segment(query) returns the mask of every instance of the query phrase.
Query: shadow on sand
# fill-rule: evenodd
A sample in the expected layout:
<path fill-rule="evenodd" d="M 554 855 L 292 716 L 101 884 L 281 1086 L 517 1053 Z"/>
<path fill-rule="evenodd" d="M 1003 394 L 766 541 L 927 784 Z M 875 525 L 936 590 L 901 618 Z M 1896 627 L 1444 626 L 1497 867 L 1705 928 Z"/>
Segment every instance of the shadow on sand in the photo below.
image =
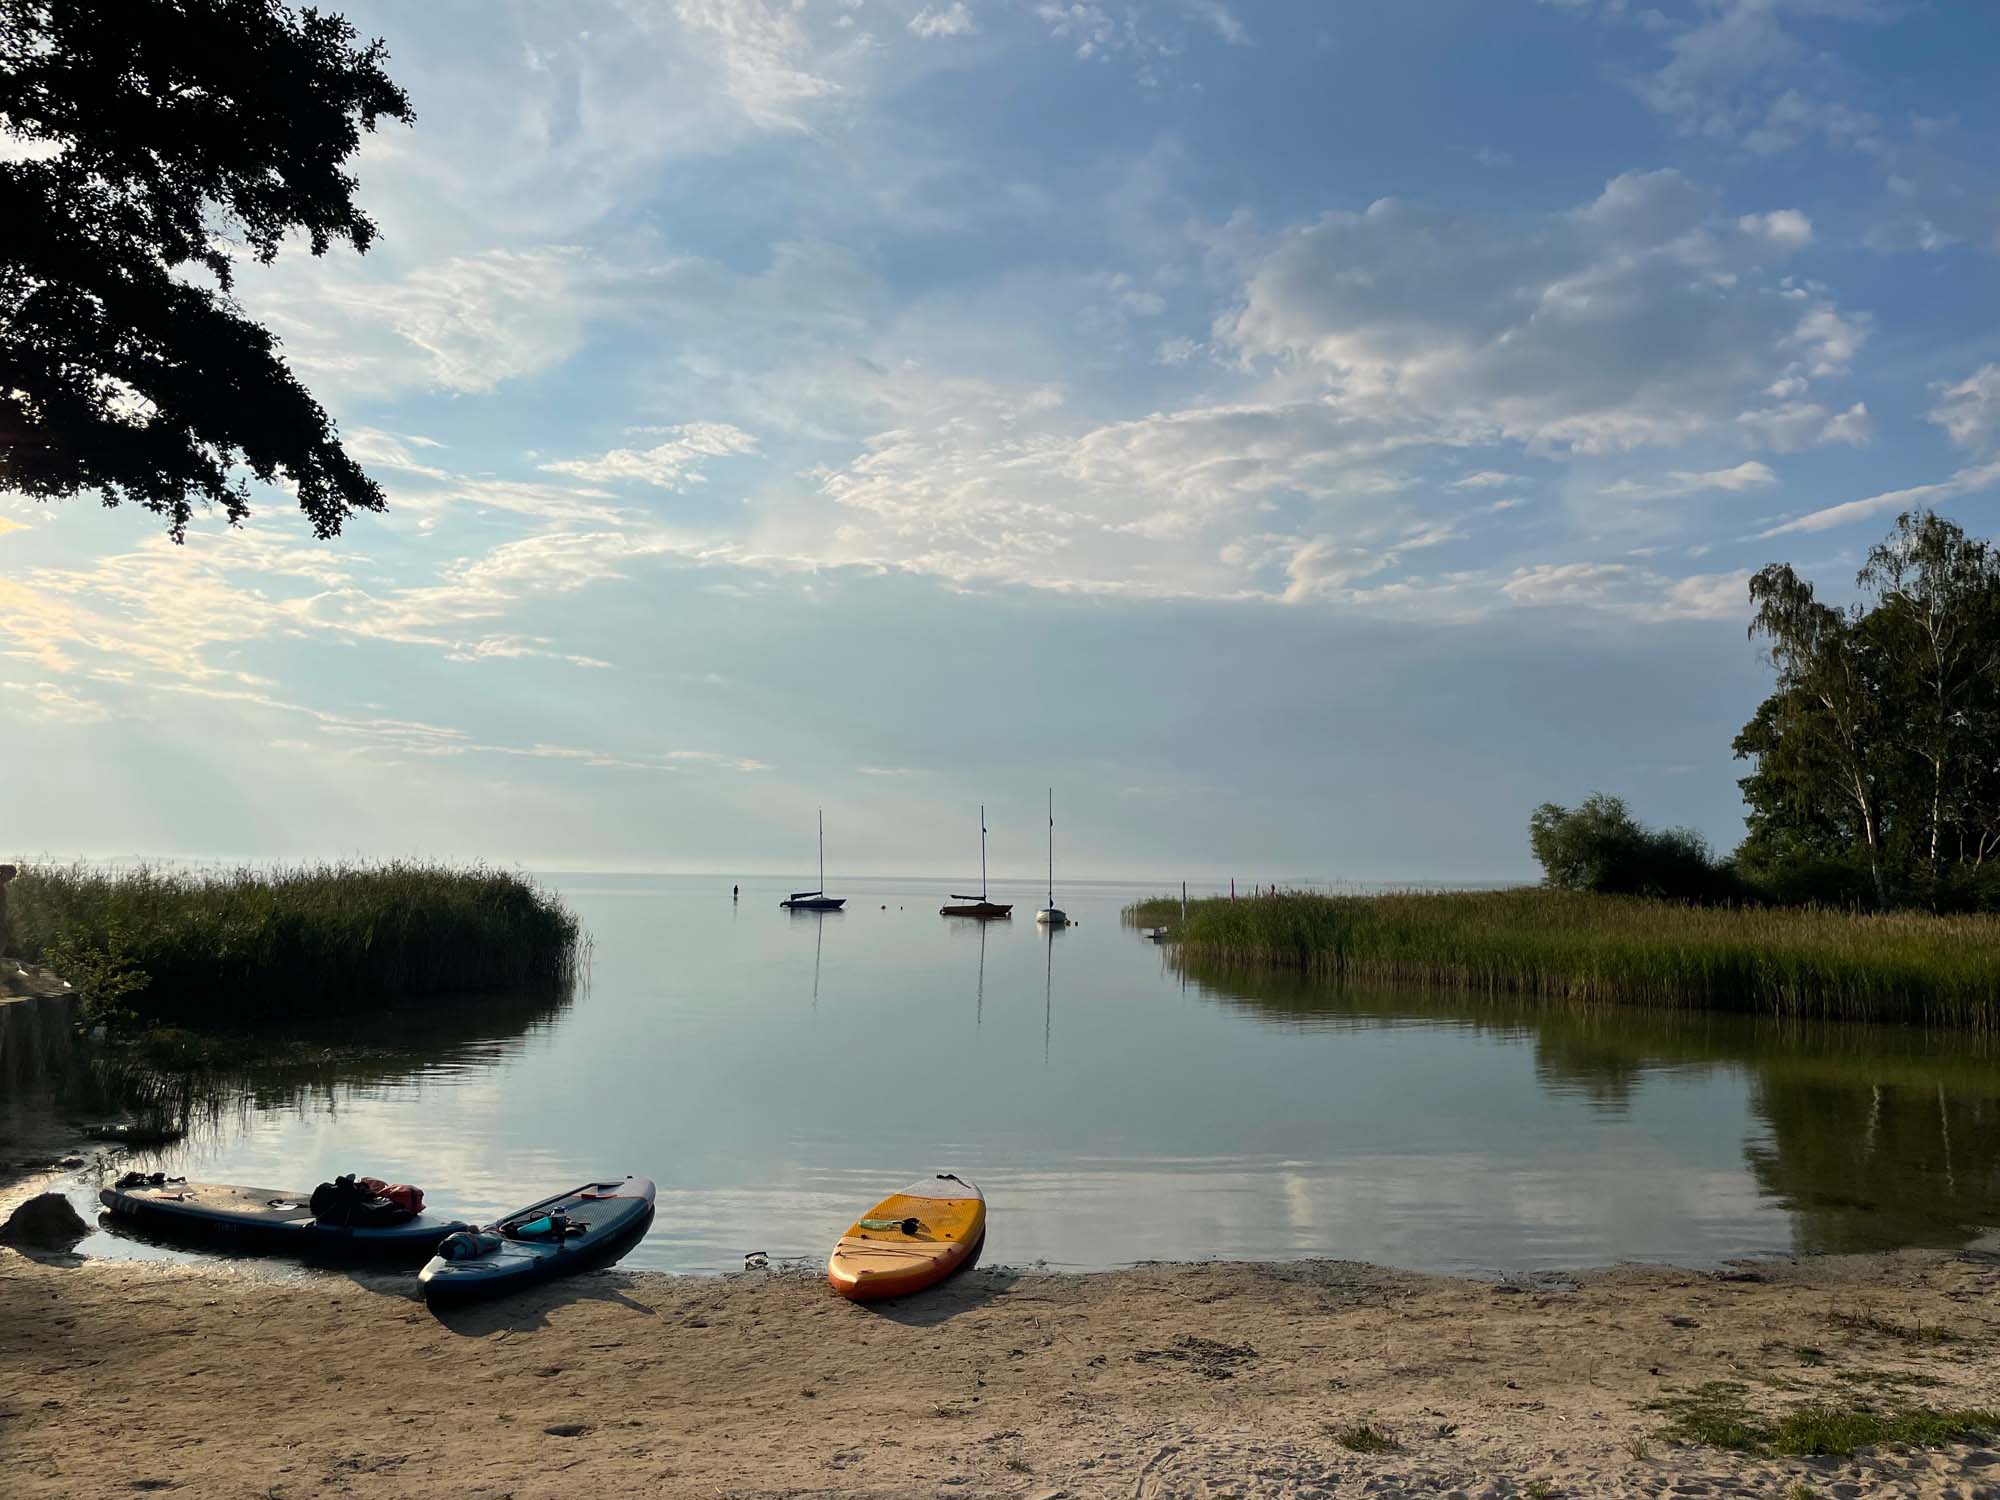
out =
<path fill-rule="evenodd" d="M 504 1333 L 529 1332 L 549 1326 L 549 1314 L 560 1308 L 584 1302 L 607 1302 L 647 1317 L 657 1317 L 657 1310 L 627 1294 L 638 1282 L 633 1273 L 604 1268 L 576 1273 L 488 1300 L 430 1309 L 436 1322 L 451 1333 L 466 1338 L 485 1338 Z"/>
<path fill-rule="evenodd" d="M 857 1304 L 862 1310 L 889 1321 L 912 1327 L 940 1326 L 958 1315 L 984 1307 L 1005 1296 L 1022 1275 L 1021 1271 L 1004 1267 L 981 1268 L 974 1264 L 943 1284 L 902 1298 Z"/>

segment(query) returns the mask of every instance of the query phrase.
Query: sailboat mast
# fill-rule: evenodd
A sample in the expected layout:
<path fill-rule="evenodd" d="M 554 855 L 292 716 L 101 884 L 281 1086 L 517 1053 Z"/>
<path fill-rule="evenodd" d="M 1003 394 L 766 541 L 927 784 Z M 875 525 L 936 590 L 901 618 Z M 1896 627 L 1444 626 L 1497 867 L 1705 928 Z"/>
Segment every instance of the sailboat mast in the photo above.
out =
<path fill-rule="evenodd" d="M 988 894 L 986 842 L 987 827 L 985 823 L 984 808 L 983 803 L 980 807 L 981 837 L 982 884 L 981 902 L 986 902 Z"/>
<path fill-rule="evenodd" d="M 823 808 L 818 812 L 818 861 L 820 888 L 820 893 L 824 893 L 824 843 Z"/>
<path fill-rule="evenodd" d="M 1048 815 L 1049 832 L 1048 841 L 1048 903 L 1050 908 L 1054 909 L 1053 890 L 1053 816 L 1052 786 L 1049 790 Z"/>

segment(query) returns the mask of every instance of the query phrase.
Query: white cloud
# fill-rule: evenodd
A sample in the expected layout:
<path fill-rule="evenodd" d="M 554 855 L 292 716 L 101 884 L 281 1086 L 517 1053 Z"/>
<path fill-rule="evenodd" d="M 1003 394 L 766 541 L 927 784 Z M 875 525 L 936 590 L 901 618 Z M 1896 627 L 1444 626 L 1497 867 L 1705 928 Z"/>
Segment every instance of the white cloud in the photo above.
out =
<path fill-rule="evenodd" d="M 495 634 L 457 643 L 448 649 L 447 658 L 454 661 L 475 662 L 493 659 L 524 659 L 535 658 L 559 660 L 586 669 L 607 669 L 612 665 L 608 661 L 558 649 L 550 637 L 513 634 Z"/>
<path fill-rule="evenodd" d="M 1738 227 L 1742 232 L 1781 254 L 1787 254 L 1803 248 L 1813 241 L 1813 227 L 1809 218 L 1799 210 L 1785 209 L 1762 214 L 1745 214 L 1738 219 Z"/>
<path fill-rule="evenodd" d="M 1867 408 L 1769 395 L 1831 382 L 1864 351 L 1867 322 L 1844 312 L 1826 288 L 1765 275 L 1768 247 L 1696 185 L 1672 172 L 1622 176 L 1573 212 L 1495 219 L 1442 214 L 1392 202 L 1265 234 L 1241 222 L 1196 230 L 1211 275 L 1235 281 L 1207 345 L 1171 339 L 1154 346 L 1153 360 L 1188 366 L 1201 357 L 1204 388 L 1196 398 L 1138 415 L 1091 419 L 1105 404 L 1046 401 L 1042 369 L 1073 367 L 1066 345 L 1000 380 L 982 335 L 971 340 L 979 375 L 958 375 L 938 357 L 967 337 L 929 322 L 882 337 L 865 358 L 803 369 L 767 387 L 770 407 L 810 405 L 881 425 L 811 470 L 808 492 L 769 485 L 710 533 L 667 537 L 657 556 L 788 574 L 818 568 L 911 572 L 958 588 L 1021 586 L 1106 595 L 1251 599 L 1465 619 L 1497 604 L 1509 575 L 1467 572 L 1461 548 L 1506 556 L 1498 505 L 1455 515 L 1446 499 L 1518 484 L 1518 459 L 1683 446 L 1789 450 L 1867 439 Z M 1615 495 L 1741 494 L 1776 483 L 1771 467 L 1746 453 L 1734 464 L 1661 463 L 1612 488 Z M 1078 283 L 1100 298 L 1171 283 L 1148 272 L 1067 281 L 1056 312 L 1071 329 Z M 1646 575 L 1605 607 L 1668 611 L 1667 583 Z M 1024 318 L 1015 349 L 1041 349 L 1042 332 Z M 637 534 L 624 520 L 588 528 Z"/>
<path fill-rule="evenodd" d="M 1190 14 L 1206 22 L 1224 42 L 1232 46 L 1251 46 L 1251 38 L 1247 28 L 1235 14 L 1219 0 L 1187 0 Z"/>
<path fill-rule="evenodd" d="M 1711 619 L 1743 618 L 1749 614 L 1748 589 L 1749 571 L 1736 570 L 1724 573 L 1693 575 L 1672 581 L 1666 585 L 1657 608 L 1660 618 Z"/>
<path fill-rule="evenodd" d="M 1990 447 L 2000 435 L 2000 364 L 1986 364 L 1956 385 L 1939 384 L 1933 388 L 1938 400 L 1928 414 L 1928 420 L 1943 427 L 1954 444 L 1964 449 L 1983 450 Z"/>
<path fill-rule="evenodd" d="M 1812 98 L 1793 87 L 1771 101 L 1761 122 L 1743 134 L 1744 145 L 1759 155 L 1774 155 L 1794 148 L 1817 134 L 1841 145 L 1863 145 L 1873 142 L 1882 124 L 1872 115 L 1836 101 Z"/>
<path fill-rule="evenodd" d="M 494 250 L 446 259 L 385 283 L 325 272 L 307 289 L 283 279 L 245 278 L 241 289 L 252 310 L 282 337 L 288 361 L 314 385 L 380 395 L 423 385 L 462 393 L 491 393 L 505 382 L 561 364 L 582 347 L 589 322 L 606 306 L 606 269 L 590 253 L 576 246 L 549 246 L 526 250 Z"/>
<path fill-rule="evenodd" d="M 616 449 L 594 459 L 549 462 L 539 466 L 544 470 L 597 482 L 636 481 L 676 491 L 706 480 L 698 467 L 705 459 L 758 452 L 754 437 L 727 423 L 698 422 L 667 429 L 676 435 L 669 441 L 646 450 Z"/>
<path fill-rule="evenodd" d="M 683 24 L 714 39 L 728 95 L 751 123 L 761 128 L 804 131 L 807 126 L 801 107 L 841 92 L 841 85 L 819 70 L 814 51 L 796 6 L 768 4 L 765 0 L 675 0 L 674 13 Z"/>
<path fill-rule="evenodd" d="M 1660 38 L 1667 60 L 1653 71 L 1627 75 L 1624 81 L 1637 97 L 1673 122 L 1682 133 L 1722 141 L 1740 140 L 1755 152 L 1766 155 L 1786 150 L 1819 133 L 1843 145 L 1872 143 L 1880 122 L 1840 101 L 1806 93 L 1800 85 L 1816 85 L 1815 51 L 1791 31 L 1791 19 L 1866 21 L 1882 19 L 1890 12 L 1879 0 L 1703 0 L 1691 25 L 1652 9 L 1636 9 L 1616 0 L 1598 6 L 1551 0 L 1561 8 L 1595 15 L 1612 24 L 1637 23 Z"/>
<path fill-rule="evenodd" d="M 1907 215 L 1872 224 L 1864 235 L 1864 242 L 1870 249 L 1886 253 L 1920 252 L 1937 253 L 1959 243 L 1960 237 L 1943 230 L 1930 218 L 1920 215 Z"/>
<path fill-rule="evenodd" d="M 1813 376 L 1845 374 L 1869 335 L 1871 319 L 1864 313 L 1845 317 L 1830 305 L 1822 303 L 1810 308 L 1799 321 L 1790 342 L 1804 351 L 1809 372 Z"/>
<path fill-rule="evenodd" d="M 1124 4 L 1107 6 L 1091 0 L 1042 0 L 1033 12 L 1048 28 L 1050 38 L 1072 44 L 1077 60 L 1101 62 L 1119 54 L 1138 62 L 1138 81 L 1144 86 L 1160 83 L 1160 67 L 1187 49 L 1187 36 L 1174 30 L 1159 13 Z M 1217 0 L 1182 0 L 1182 15 L 1210 27 L 1227 45 L 1250 46 L 1249 31 L 1232 11 Z"/>
<path fill-rule="evenodd" d="M 1777 476 L 1765 463 L 1748 461 L 1731 468 L 1704 472 L 1672 471 L 1661 480 L 1647 482 L 1625 479 L 1616 482 L 1602 490 L 1605 495 L 1632 498 L 1654 498 L 1675 497 L 1715 491 L 1738 493 L 1777 483 Z"/>
<path fill-rule="evenodd" d="M 58 684 L 45 681 L 28 683 L 0 683 L 0 688 L 17 695 L 25 701 L 10 717 L 38 724 L 80 727 L 107 722 L 115 716 L 101 701 L 81 696 Z"/>
<path fill-rule="evenodd" d="M 1574 606 L 1606 603 L 1639 571 L 1628 564 L 1573 562 L 1560 564 L 1541 564 L 1518 569 L 1500 588 L 1500 593 L 1513 603 L 1537 606 Z"/>
<path fill-rule="evenodd" d="M 1468 219 L 1383 199 L 1362 213 L 1337 213 L 1281 235 L 1249 265 L 1242 304 L 1217 323 L 1217 334 L 1247 359 L 1280 361 L 1319 374 L 1349 412 L 1369 412 L 1444 439 L 1518 442 L 1535 451 L 1607 452 L 1680 441 L 1723 426 L 1802 354 L 1815 371 L 1837 373 L 1867 337 L 1865 320 L 1844 315 L 1825 297 L 1800 302 L 1753 275 L 1754 243 L 1722 241 L 1706 229 L 1710 199 L 1678 172 L 1620 176 L 1578 212 L 1529 223 Z"/>
<path fill-rule="evenodd" d="M 1792 401 L 1740 413 L 1736 421 L 1761 444 L 1783 454 L 1812 447 L 1839 444 L 1866 447 L 1872 435 L 1872 420 L 1865 403 L 1858 402 L 1838 414 L 1818 403 Z"/>
<path fill-rule="evenodd" d="M 950 6 L 939 9 L 927 7 L 913 15 L 906 26 L 913 35 L 927 40 L 965 36 L 976 33 L 978 29 L 974 16 L 962 0 L 952 0 Z"/>
<path fill-rule="evenodd" d="M 1888 513 L 1929 506 L 1989 489 L 2000 482 L 2000 462 L 1959 470 L 1947 480 L 1884 493 L 1820 509 L 1755 534 L 1758 540 L 1784 535 L 1819 532 Z"/>
<path fill-rule="evenodd" d="M 1526 607 L 1602 611 L 1645 621 L 1710 620 L 1747 616 L 1747 570 L 1672 578 L 1632 564 L 1579 562 L 1563 564 L 1544 564 L 1517 569 L 1499 590 L 1509 602 Z"/>
<path fill-rule="evenodd" d="M 322 709 L 256 691 L 210 687 L 188 683 L 155 684 L 161 690 L 237 706 L 250 711 L 302 716 L 326 736 L 372 756 L 389 755 L 423 758 L 490 756 L 577 763 L 589 767 L 672 774 L 695 766 L 748 773 L 771 769 L 766 763 L 705 750 L 679 749 L 650 750 L 641 748 L 609 750 L 540 742 L 522 744 L 483 740 L 456 727 L 374 713 L 355 713 Z"/>

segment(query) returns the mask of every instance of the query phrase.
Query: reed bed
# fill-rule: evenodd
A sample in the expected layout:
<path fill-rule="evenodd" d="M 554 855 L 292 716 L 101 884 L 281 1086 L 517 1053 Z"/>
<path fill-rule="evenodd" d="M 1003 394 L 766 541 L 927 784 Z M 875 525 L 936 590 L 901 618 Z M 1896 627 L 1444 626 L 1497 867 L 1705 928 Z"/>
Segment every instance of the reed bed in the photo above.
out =
<path fill-rule="evenodd" d="M 146 867 L 112 870 L 84 866 L 27 868 L 11 889 L 15 947 L 26 959 L 121 975 L 120 1005 L 144 1021 L 237 1025 L 374 1008 L 412 999 L 472 992 L 552 987 L 572 979 L 580 960 L 581 929 L 575 917 L 552 895 L 516 873 L 397 862 L 208 872 Z"/>
<path fill-rule="evenodd" d="M 1190 902 L 1184 922 L 1178 900 L 1161 897 L 1126 909 L 1129 923 L 1167 928 L 1187 958 L 1207 964 L 1279 968 L 1328 978 L 1418 982 L 1548 1000 L 1651 1003 L 1801 1018 L 1894 1021 L 1993 1030 L 2000 1027 L 2000 918 L 1899 913 L 1872 915 L 1817 908 L 1700 907 L 1642 898 L 1604 896 L 1531 887 L 1498 891 L 1335 896 L 1287 892 L 1233 900 L 1221 898 Z"/>

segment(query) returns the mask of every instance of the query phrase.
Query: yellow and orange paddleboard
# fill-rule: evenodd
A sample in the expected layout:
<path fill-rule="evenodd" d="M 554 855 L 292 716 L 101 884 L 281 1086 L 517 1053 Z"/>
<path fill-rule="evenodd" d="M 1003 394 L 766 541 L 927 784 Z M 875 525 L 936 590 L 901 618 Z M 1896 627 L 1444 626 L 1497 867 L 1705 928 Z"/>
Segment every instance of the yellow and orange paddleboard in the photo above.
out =
<path fill-rule="evenodd" d="M 909 1185 L 881 1201 L 843 1234 L 828 1261 L 828 1280 L 834 1289 L 852 1300 L 865 1301 L 908 1295 L 939 1283 L 976 1261 L 985 1234 L 985 1201 L 978 1186 L 947 1172 Z"/>

